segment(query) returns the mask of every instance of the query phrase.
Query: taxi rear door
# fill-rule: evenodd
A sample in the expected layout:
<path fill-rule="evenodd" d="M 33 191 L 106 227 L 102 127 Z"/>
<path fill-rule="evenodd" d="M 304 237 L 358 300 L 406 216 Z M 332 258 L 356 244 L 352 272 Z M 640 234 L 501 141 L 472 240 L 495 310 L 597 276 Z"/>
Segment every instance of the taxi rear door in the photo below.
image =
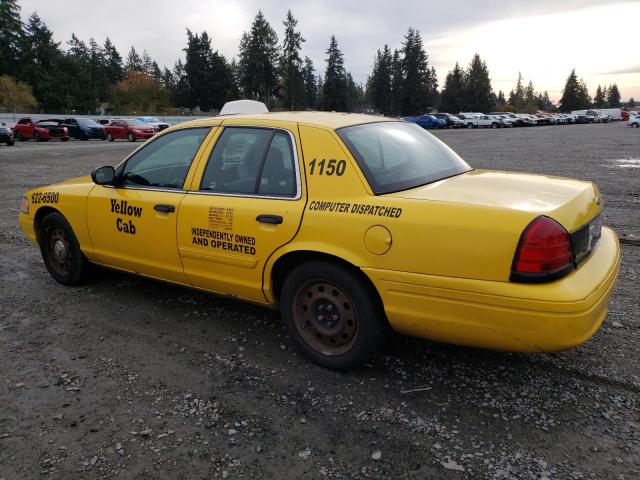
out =
<path fill-rule="evenodd" d="M 297 125 L 289 122 L 271 122 L 269 127 L 245 120 L 225 120 L 212 147 L 203 156 L 194 176 L 193 185 L 182 201 L 178 218 L 178 246 L 185 273 L 194 286 L 260 303 L 267 303 L 263 291 L 263 272 L 265 264 L 274 251 L 294 238 L 300 224 L 306 201 L 306 192 L 301 172 L 302 156 Z"/>

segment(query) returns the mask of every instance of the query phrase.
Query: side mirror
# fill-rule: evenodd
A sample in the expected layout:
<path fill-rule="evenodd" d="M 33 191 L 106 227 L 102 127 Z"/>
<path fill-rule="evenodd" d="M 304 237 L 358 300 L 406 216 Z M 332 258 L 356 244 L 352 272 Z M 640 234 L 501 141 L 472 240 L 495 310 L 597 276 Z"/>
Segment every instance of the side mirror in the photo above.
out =
<path fill-rule="evenodd" d="M 115 173 L 115 169 L 111 166 L 105 166 L 94 169 L 91 173 L 91 177 L 93 182 L 99 185 L 114 185 L 116 177 Z"/>

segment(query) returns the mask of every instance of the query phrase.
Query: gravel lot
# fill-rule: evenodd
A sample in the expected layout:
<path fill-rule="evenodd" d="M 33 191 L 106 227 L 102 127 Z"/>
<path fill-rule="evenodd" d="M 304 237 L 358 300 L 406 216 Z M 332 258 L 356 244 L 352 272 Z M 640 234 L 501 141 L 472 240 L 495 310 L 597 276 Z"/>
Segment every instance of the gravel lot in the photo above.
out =
<path fill-rule="evenodd" d="M 345 374 L 328 371 L 309 363 L 291 348 L 276 313 L 202 293 L 106 270 L 81 289 L 57 285 L 45 270 L 38 250 L 28 244 L 17 227 L 20 196 L 28 188 L 88 172 L 97 165 L 115 163 L 133 148 L 134 144 L 72 141 L 65 144 L 18 143 L 15 147 L 0 146 L 0 243 L 3 254 L 0 284 L 0 479 L 162 478 L 173 479 L 210 478 L 445 479 L 512 478 L 523 479 L 640 478 L 640 289 L 640 247 L 624 244 L 620 277 L 604 327 L 584 346 L 556 354 L 513 354 L 450 346 L 396 336 L 366 368 Z M 619 124 L 489 130 L 440 131 L 435 133 L 476 167 L 535 172 L 596 180 L 607 202 L 605 221 L 621 235 L 640 237 L 640 133 Z"/>

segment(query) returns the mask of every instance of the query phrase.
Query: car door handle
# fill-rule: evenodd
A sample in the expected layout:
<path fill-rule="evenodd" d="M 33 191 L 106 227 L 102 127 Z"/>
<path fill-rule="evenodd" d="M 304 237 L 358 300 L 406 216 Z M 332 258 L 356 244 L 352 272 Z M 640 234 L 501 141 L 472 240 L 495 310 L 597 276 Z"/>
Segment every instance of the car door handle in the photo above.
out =
<path fill-rule="evenodd" d="M 162 204 L 158 204 L 154 206 L 154 210 L 161 212 L 170 213 L 175 212 L 175 207 L 174 205 Z"/>
<path fill-rule="evenodd" d="M 283 221 L 283 217 L 278 215 L 263 214 L 256 217 L 256 221 L 263 223 L 274 224 L 281 224 Z"/>

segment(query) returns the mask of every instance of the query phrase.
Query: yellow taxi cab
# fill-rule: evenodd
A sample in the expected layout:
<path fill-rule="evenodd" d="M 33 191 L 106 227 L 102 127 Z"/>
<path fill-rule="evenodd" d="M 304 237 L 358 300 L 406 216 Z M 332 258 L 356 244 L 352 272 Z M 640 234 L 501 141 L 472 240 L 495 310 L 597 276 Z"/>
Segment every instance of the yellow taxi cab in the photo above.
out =
<path fill-rule="evenodd" d="M 98 168 L 90 175 L 28 191 L 21 204 L 20 224 L 27 237 L 39 245 L 47 269 L 58 282 L 72 286 L 84 280 L 89 264 L 94 263 L 279 309 L 292 341 L 312 360 L 329 368 L 346 369 L 362 364 L 383 342 L 390 330 L 427 339 L 463 345 L 522 352 L 555 351 L 579 345 L 594 334 L 604 320 L 621 259 L 615 232 L 601 226 L 602 198 L 594 183 L 546 176 L 473 169 L 443 143 L 419 127 L 401 120 L 354 114 L 313 112 L 239 113 L 233 114 L 183 123 L 163 131 L 129 155 L 118 165 Z M 235 110 L 254 111 L 251 102 L 239 101 Z"/>

